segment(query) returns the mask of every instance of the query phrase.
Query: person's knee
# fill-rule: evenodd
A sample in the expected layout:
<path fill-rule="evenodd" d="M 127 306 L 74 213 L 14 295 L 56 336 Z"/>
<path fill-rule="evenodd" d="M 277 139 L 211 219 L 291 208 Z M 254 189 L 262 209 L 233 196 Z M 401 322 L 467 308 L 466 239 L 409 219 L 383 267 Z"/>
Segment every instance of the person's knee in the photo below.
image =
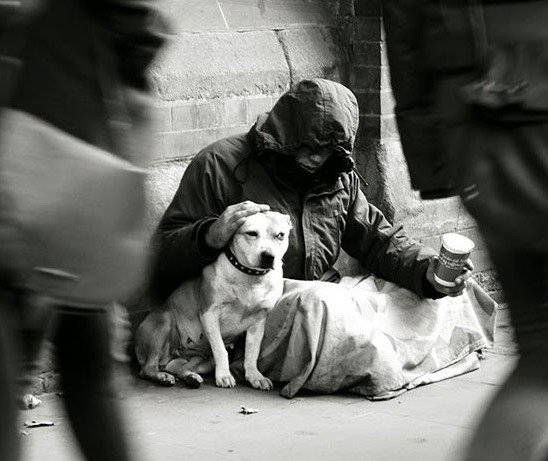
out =
<path fill-rule="evenodd" d="M 313 309 L 325 306 L 342 305 L 351 302 L 351 294 L 348 288 L 340 285 L 327 282 L 314 282 L 300 292 L 299 297 L 299 309 L 307 311 L 305 310 Z"/>

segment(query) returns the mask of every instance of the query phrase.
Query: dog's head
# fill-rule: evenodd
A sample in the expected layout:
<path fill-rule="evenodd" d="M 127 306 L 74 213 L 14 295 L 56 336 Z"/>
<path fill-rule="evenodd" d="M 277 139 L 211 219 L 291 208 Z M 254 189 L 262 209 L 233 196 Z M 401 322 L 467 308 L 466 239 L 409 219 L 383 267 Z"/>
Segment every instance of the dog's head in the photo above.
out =
<path fill-rule="evenodd" d="M 289 241 L 289 233 L 292 227 L 290 218 L 288 215 L 273 211 L 268 211 L 248 216 L 245 221 L 235 234 L 231 243 L 231 250 L 239 261 L 246 266 L 251 268 L 266 269 L 281 269 L 283 256 L 287 250 Z"/>

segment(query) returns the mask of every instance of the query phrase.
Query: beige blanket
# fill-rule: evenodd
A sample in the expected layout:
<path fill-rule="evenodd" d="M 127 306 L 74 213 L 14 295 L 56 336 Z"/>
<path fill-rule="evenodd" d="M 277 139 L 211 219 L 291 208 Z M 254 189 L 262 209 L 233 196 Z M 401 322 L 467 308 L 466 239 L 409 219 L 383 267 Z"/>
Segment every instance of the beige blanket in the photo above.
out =
<path fill-rule="evenodd" d="M 464 294 L 456 298 L 447 297 L 439 300 L 424 300 L 409 291 L 389 282 L 370 276 L 366 277 L 344 277 L 340 284 L 286 280 L 284 294 L 269 317 L 259 362 L 259 369 L 271 379 L 284 384 L 280 394 L 291 399 L 301 388 L 323 394 L 346 390 L 360 394 L 370 399 L 385 399 L 394 397 L 419 385 L 446 379 L 479 368 L 478 352 L 493 345 L 496 304 L 476 283 L 470 280 Z M 241 360 L 232 365 L 236 376 L 241 374 Z"/>

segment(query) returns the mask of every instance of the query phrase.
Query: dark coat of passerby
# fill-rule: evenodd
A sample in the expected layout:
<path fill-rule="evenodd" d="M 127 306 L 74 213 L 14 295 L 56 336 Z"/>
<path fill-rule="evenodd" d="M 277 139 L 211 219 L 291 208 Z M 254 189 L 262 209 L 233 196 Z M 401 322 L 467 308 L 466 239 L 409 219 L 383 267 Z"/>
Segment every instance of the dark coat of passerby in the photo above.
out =
<path fill-rule="evenodd" d="M 44 0 L 21 2 L 20 9 L 13 7 L 1 25 L 0 47 L 4 57 L 0 71 L 3 82 L 10 82 L 9 92 L 2 94 L 3 104 L 36 117 L 75 137 L 116 154 L 126 147 L 111 123 L 114 108 L 123 97 L 127 123 L 145 125 L 150 94 L 147 69 L 165 40 L 164 25 L 152 4 L 139 0 Z M 18 379 L 28 380 L 47 333 L 51 333 L 62 383 L 65 404 L 74 433 L 84 456 L 89 460 L 115 461 L 130 460 L 130 455 L 123 419 L 113 386 L 109 316 L 106 307 L 84 309 L 70 305 L 55 305 L 40 298 L 40 293 L 29 294 L 13 286 L 17 276 L 17 261 L 24 256 L 6 240 L 1 241 L 2 250 L 11 254 L 0 262 L 2 278 L 0 282 L 0 361 L 2 368 L 0 380 L 0 459 L 10 461 L 20 460 L 19 436 L 17 432 L 16 396 L 26 391 L 15 384 Z"/>
<path fill-rule="evenodd" d="M 464 204 L 477 222 L 502 285 L 510 311 L 520 356 L 516 367 L 500 388 L 479 422 L 466 456 L 465 460 L 539 460 L 548 458 L 548 133 L 548 28 L 548 1 L 422 1 L 389 0 L 383 6 L 388 53 L 402 145 L 408 162 L 413 187 L 425 198 L 460 194 Z M 422 169 L 429 162 L 435 169 Z"/>

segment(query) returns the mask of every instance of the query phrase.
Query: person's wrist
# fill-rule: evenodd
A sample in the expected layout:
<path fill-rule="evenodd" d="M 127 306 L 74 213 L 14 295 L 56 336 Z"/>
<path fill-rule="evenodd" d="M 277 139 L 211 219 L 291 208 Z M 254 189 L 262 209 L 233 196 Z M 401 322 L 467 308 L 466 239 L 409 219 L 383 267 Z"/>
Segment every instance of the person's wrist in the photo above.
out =
<path fill-rule="evenodd" d="M 201 225 L 198 231 L 197 238 L 197 243 L 199 251 L 203 256 L 208 258 L 213 257 L 217 255 L 219 251 L 218 249 L 210 245 L 207 236 L 211 227 L 215 223 L 215 219 L 210 219 L 212 220 L 207 221 Z"/>
<path fill-rule="evenodd" d="M 425 298 L 434 299 L 440 298 L 445 296 L 445 294 L 438 291 L 432 282 L 426 277 L 425 276 L 423 280 L 422 289 L 423 295 Z"/>
<path fill-rule="evenodd" d="M 218 245 L 218 241 L 215 237 L 214 228 L 214 223 L 210 224 L 212 225 L 209 225 L 205 232 L 205 236 L 204 238 L 206 246 L 210 249 L 215 250 L 219 250 L 221 247 Z"/>

